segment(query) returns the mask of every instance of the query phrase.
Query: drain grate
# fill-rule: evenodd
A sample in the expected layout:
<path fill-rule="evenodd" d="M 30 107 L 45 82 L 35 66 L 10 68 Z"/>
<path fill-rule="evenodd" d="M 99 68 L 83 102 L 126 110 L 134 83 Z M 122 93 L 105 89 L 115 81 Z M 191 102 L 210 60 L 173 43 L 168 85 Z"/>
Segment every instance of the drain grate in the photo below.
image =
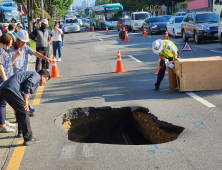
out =
<path fill-rule="evenodd" d="M 184 129 L 184 128 L 163 121 L 159 121 L 157 117 L 150 113 L 148 109 L 143 107 L 139 107 L 132 109 L 129 107 L 118 108 L 104 107 L 97 108 L 91 107 L 86 108 L 76 108 L 68 110 L 68 113 L 64 114 L 63 119 L 63 126 L 68 132 L 68 139 L 72 141 L 86 143 L 96 143 L 113 144 L 132 145 L 155 144 L 164 143 L 175 140 Z"/>

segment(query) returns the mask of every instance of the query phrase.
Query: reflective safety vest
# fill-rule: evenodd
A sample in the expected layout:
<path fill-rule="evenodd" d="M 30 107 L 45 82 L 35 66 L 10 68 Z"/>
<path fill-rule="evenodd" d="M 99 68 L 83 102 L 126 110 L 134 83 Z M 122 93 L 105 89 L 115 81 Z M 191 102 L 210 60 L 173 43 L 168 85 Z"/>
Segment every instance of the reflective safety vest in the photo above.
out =
<path fill-rule="evenodd" d="M 163 52 L 160 52 L 159 55 L 163 55 L 165 58 L 170 59 L 168 58 L 173 58 L 173 55 L 170 50 L 169 51 L 166 47 L 167 42 L 171 42 L 174 48 L 176 53 L 178 52 L 176 51 L 178 51 L 176 46 L 172 41 L 168 40 L 163 40 Z"/>

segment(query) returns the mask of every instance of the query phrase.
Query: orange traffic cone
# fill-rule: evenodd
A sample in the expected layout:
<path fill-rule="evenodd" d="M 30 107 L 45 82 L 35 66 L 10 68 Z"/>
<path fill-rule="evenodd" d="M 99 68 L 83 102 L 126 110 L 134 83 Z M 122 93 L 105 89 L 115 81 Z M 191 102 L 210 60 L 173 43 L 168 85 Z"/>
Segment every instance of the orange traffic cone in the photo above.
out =
<path fill-rule="evenodd" d="M 117 60 L 116 71 L 112 73 L 122 73 L 127 72 L 129 71 L 125 71 L 122 64 L 122 59 L 121 58 L 120 51 L 118 51 Z"/>
<path fill-rule="evenodd" d="M 123 27 L 123 31 L 125 31 L 125 27 Z"/>
<path fill-rule="evenodd" d="M 91 31 L 89 26 L 88 31 L 89 33 Z"/>
<path fill-rule="evenodd" d="M 158 74 L 161 67 L 160 65 L 161 59 L 159 56 L 158 70 L 156 73 L 153 74 L 157 75 Z M 165 70 L 165 74 L 168 74 L 167 70 L 166 72 Z"/>
<path fill-rule="evenodd" d="M 94 26 L 92 26 L 92 32 L 94 32 Z"/>
<path fill-rule="evenodd" d="M 165 40 L 169 40 L 169 36 L 167 30 L 166 31 Z"/>
<path fill-rule="evenodd" d="M 147 37 L 146 27 L 145 29 L 144 27 L 144 36 L 142 37 Z"/>
<path fill-rule="evenodd" d="M 127 31 L 125 31 L 125 40 L 123 41 L 129 41 Z"/>
<path fill-rule="evenodd" d="M 51 78 L 58 78 L 63 77 L 59 75 L 56 63 L 55 57 L 53 55 L 52 66 Z"/>
<path fill-rule="evenodd" d="M 85 31 L 87 31 L 86 28 L 85 26 Z"/>
<path fill-rule="evenodd" d="M 108 34 L 109 33 L 108 28 L 107 26 L 106 28 L 106 34 Z"/>

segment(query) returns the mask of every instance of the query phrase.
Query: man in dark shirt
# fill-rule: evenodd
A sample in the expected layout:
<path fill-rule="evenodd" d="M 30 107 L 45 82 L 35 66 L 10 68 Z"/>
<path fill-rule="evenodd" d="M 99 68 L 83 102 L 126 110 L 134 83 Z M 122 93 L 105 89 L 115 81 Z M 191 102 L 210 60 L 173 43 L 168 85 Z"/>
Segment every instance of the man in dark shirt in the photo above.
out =
<path fill-rule="evenodd" d="M 48 71 L 44 70 L 39 70 L 39 72 L 38 73 L 33 71 L 19 72 L 10 77 L 10 78 L 3 83 L 0 89 L 0 92 L 3 99 L 7 101 L 10 106 L 15 110 L 18 123 L 18 130 L 22 131 L 23 133 L 24 142 L 23 144 L 27 146 L 35 143 L 39 141 L 37 140 L 39 139 L 33 138 L 30 124 L 29 109 L 32 108 L 32 107 L 28 100 L 30 94 L 34 94 L 36 91 L 39 85 L 42 86 L 50 79 L 50 75 Z"/>
<path fill-rule="evenodd" d="M 51 42 L 53 34 L 50 30 L 47 29 L 48 21 L 47 19 L 44 19 L 40 28 L 35 29 L 31 34 L 30 32 L 30 38 L 35 41 L 36 41 L 36 51 L 37 51 L 43 55 L 48 57 L 48 51 L 49 53 L 48 46 L 50 43 L 51 45 Z M 42 69 L 49 69 L 49 65 L 47 61 L 43 59 L 37 58 L 36 59 L 36 68 L 35 66 L 36 71 L 38 71 L 40 70 L 40 66 L 42 63 Z"/>

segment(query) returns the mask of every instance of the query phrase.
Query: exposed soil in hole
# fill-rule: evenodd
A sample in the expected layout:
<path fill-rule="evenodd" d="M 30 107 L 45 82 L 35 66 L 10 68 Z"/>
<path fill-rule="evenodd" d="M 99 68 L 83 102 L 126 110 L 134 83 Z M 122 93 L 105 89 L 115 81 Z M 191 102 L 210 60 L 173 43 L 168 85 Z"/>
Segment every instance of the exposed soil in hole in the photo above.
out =
<path fill-rule="evenodd" d="M 177 126 L 163 121 L 159 121 L 157 117 L 150 113 L 147 108 L 140 107 L 134 108 L 129 107 L 117 108 L 105 107 L 97 108 L 90 107 L 86 108 L 76 108 L 68 110 L 68 113 L 64 114 L 63 119 L 63 126 L 68 132 L 68 139 L 76 142 L 89 143 L 119 144 L 128 145 L 156 144 L 164 143 L 175 140 L 184 129 L 183 127 Z"/>

